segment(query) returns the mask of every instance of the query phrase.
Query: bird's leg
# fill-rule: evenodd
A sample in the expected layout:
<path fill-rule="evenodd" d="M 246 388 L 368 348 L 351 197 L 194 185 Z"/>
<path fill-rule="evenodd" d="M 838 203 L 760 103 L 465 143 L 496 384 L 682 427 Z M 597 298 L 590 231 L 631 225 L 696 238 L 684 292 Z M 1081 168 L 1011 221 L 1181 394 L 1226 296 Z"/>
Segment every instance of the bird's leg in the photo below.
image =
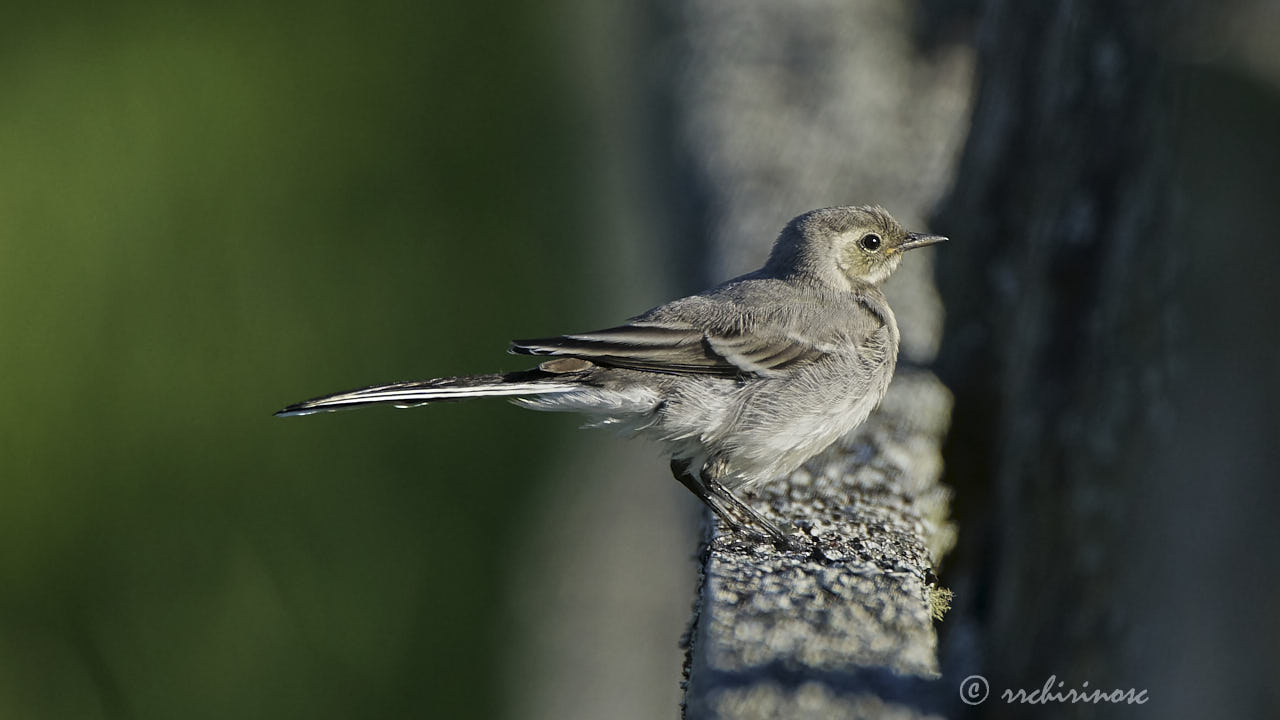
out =
<path fill-rule="evenodd" d="M 734 532 L 772 541 L 775 546 L 784 549 L 803 549 L 802 545 L 791 539 L 774 523 L 738 498 L 720 482 L 714 471 L 712 462 L 707 463 L 699 475 L 708 475 L 705 479 L 689 472 L 689 461 L 672 459 L 671 468 L 674 476 L 719 516 Z"/>
<path fill-rule="evenodd" d="M 743 501 L 738 498 L 717 479 L 713 477 L 705 482 L 709 492 L 716 499 L 729 505 L 736 511 L 745 516 L 752 525 L 761 530 L 779 547 L 790 547 L 790 542 L 780 527 Z"/>
<path fill-rule="evenodd" d="M 711 492 L 703 482 L 689 471 L 690 464 L 688 460 L 672 459 L 670 465 L 674 477 L 679 481 L 728 525 L 735 531 L 744 531 L 744 523 L 738 518 L 734 517 L 730 509 L 723 504 L 719 498 L 713 496 Z"/>
<path fill-rule="evenodd" d="M 700 474 L 709 493 L 720 502 L 728 505 L 741 516 L 745 517 L 748 523 L 763 531 L 779 549 L 791 547 L 791 543 L 784 532 L 774 523 L 738 497 L 722 484 L 722 479 L 730 472 L 723 458 L 713 457 L 705 463 Z"/>

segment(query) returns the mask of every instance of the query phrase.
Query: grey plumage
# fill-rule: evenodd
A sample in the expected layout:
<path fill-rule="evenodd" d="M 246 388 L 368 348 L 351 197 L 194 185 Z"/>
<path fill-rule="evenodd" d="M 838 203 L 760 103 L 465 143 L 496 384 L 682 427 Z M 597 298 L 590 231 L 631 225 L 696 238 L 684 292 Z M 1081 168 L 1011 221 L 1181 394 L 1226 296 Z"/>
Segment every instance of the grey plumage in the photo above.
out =
<path fill-rule="evenodd" d="M 515 373 L 447 378 L 372 387 L 308 400 L 281 410 L 278 415 L 296 415 L 381 403 L 403 406 L 487 396 L 510 396 L 526 408 L 586 413 L 594 425 L 611 426 L 659 441 L 669 449 L 673 474 L 727 522 L 741 531 L 753 525 L 782 546 L 797 544 L 734 495 L 733 490 L 788 473 L 862 422 L 881 400 L 893 375 L 900 340 L 895 318 L 879 286 L 896 268 L 904 251 L 946 239 L 906 232 L 880 207 L 835 207 L 804 213 L 786 224 L 763 268 L 703 292 L 661 305 L 616 328 L 512 343 L 510 352 L 549 358 L 535 369 Z"/>

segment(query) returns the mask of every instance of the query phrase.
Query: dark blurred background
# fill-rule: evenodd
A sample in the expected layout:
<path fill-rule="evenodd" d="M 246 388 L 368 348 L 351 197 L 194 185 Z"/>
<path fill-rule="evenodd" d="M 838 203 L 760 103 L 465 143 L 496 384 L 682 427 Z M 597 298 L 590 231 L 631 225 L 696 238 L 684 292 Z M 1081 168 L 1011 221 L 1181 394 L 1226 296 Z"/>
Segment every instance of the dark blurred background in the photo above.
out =
<path fill-rule="evenodd" d="M 9 9 L 0 30 L 0 597 L 0 717 L 624 717 L 672 716 L 679 698 L 679 640 L 692 598 L 697 505 L 669 479 L 658 455 L 604 434 L 575 434 L 576 418 L 522 413 L 499 402 L 275 420 L 271 412 L 301 398 L 370 383 L 523 366 L 502 353 L 509 338 L 601 327 L 692 287 L 705 257 L 664 109 L 662 87 L 678 69 L 668 36 L 680 2 L 608 9 L 580 0 L 544 3 L 222 3 L 49 3 Z M 1199 6 L 1163 32 L 1172 96 L 1170 171 L 1178 173 L 1167 246 L 1176 255 L 1179 359 L 1167 392 L 1186 398 L 1142 475 L 1156 509 L 1127 506 L 1120 519 L 1149 530 L 1121 554 L 1129 617 L 1143 617 L 1116 647 L 1134 673 L 1113 683 L 1183 689 L 1186 710 L 1277 708 L 1255 649 L 1278 642 L 1275 525 L 1277 347 L 1275 293 L 1280 62 L 1275 5 L 1262 1 Z M 942 578 L 961 594 L 943 636 L 964 663 L 1010 668 L 993 627 L 990 478 L 954 476 L 961 541 Z M 916 6 L 918 51 L 976 43 L 988 3 L 930 1 Z M 966 83 L 972 52 L 948 56 Z M 945 378 L 965 401 L 963 364 Z M 1171 522 L 1185 507 L 1203 509 L 1190 523 Z"/>

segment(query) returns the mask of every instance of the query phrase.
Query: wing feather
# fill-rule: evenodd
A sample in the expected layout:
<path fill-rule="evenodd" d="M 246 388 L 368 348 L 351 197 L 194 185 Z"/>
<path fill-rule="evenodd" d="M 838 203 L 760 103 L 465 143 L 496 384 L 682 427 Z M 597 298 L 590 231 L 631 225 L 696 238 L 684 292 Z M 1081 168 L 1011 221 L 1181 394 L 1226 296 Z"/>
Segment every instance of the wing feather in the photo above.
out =
<path fill-rule="evenodd" d="M 758 329 L 751 333 L 714 331 L 681 324 L 636 321 L 630 324 L 598 331 L 548 338 L 514 341 L 511 346 L 511 352 L 539 356 L 567 356 L 587 359 L 597 364 L 663 373 L 731 377 L 750 375 L 767 377 L 780 375 L 798 363 L 818 360 L 825 351 L 787 333 Z"/>

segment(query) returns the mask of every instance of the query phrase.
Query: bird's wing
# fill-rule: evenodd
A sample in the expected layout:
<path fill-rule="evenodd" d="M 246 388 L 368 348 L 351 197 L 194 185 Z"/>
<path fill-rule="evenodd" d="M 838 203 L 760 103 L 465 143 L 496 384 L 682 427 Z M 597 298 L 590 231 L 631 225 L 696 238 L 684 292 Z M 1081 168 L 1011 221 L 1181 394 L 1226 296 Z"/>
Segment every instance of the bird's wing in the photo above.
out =
<path fill-rule="evenodd" d="M 637 319 L 629 324 L 604 330 L 549 338 L 513 341 L 511 352 L 539 356 L 564 356 L 582 358 L 600 365 L 680 375 L 705 375 L 726 377 L 755 376 L 767 377 L 784 375 L 795 366 L 818 360 L 832 350 L 772 326 L 754 328 L 751 332 L 703 328 L 677 320 L 649 320 Z"/>

